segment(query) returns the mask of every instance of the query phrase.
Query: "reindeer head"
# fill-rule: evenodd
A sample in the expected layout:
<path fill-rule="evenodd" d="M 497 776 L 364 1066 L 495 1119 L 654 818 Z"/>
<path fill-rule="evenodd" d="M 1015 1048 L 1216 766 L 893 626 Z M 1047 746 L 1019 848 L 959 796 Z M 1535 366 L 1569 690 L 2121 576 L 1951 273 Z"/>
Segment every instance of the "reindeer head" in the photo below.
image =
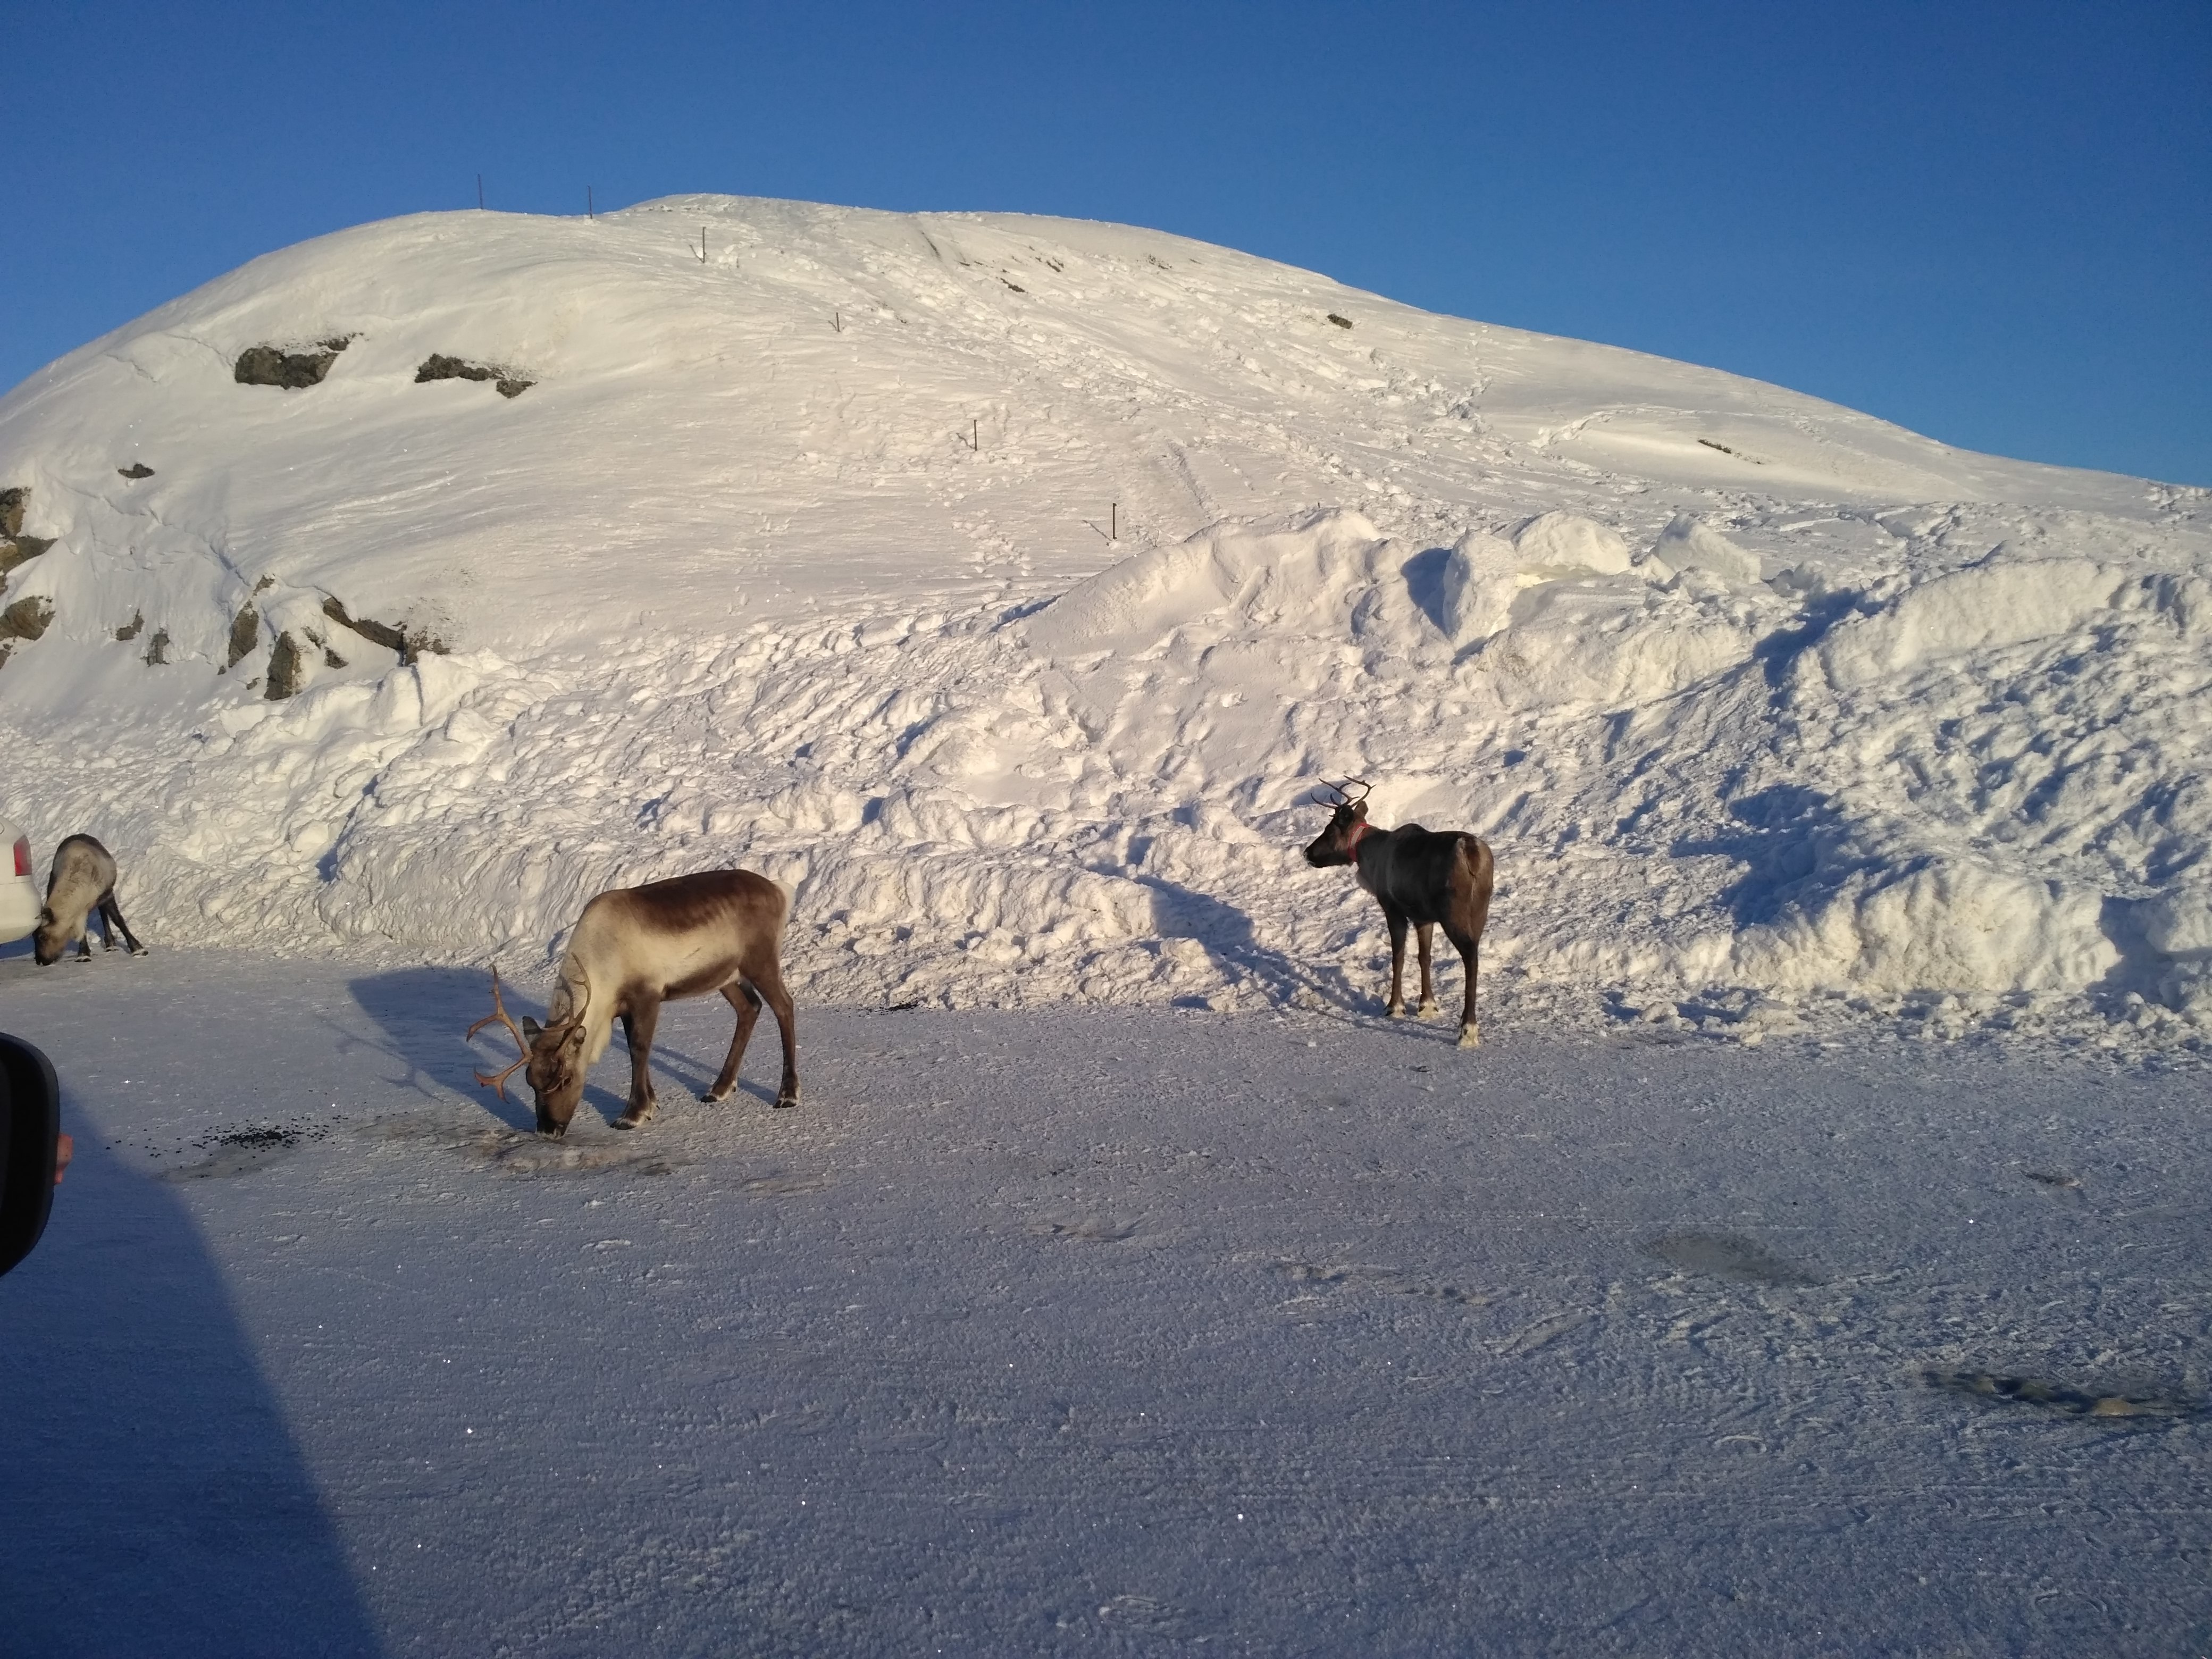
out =
<path fill-rule="evenodd" d="M 1366 828 L 1366 798 L 1370 787 L 1364 780 L 1351 779 L 1340 784 L 1325 784 L 1313 797 L 1318 804 L 1333 807 L 1332 818 L 1321 835 L 1304 850 L 1308 863 L 1318 868 L 1353 863 L 1357 845 Z"/>
<path fill-rule="evenodd" d="M 581 994 L 568 996 L 568 1005 L 545 1026 L 526 1016 L 519 1027 L 504 1008 L 495 968 L 493 971 L 495 1012 L 470 1028 L 469 1037 L 492 1023 L 505 1024 L 522 1050 L 519 1060 L 497 1074 L 475 1073 L 479 1083 L 495 1088 L 503 1101 L 505 1079 L 520 1068 L 533 1092 L 537 1127 L 540 1133 L 556 1139 L 564 1135 L 580 1103 L 589 1068 L 585 1052 L 589 1035 L 584 1017 L 590 998 L 589 981 L 578 970 Z"/>
<path fill-rule="evenodd" d="M 40 909 L 33 936 L 33 955 L 35 963 L 40 966 L 52 965 L 61 958 L 76 937 L 56 917 L 51 907 Z"/>

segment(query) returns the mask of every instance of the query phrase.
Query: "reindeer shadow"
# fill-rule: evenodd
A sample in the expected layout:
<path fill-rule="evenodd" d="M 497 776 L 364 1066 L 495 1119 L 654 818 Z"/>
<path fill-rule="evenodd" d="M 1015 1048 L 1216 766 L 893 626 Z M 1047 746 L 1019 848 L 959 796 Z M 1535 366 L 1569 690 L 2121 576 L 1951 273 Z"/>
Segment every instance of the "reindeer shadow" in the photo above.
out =
<path fill-rule="evenodd" d="M 1276 1006 L 1294 1006 L 1301 992 L 1317 997 L 1336 1013 L 1360 1018 L 1367 1012 L 1362 1005 L 1376 1000 L 1359 996 L 1340 968 L 1317 973 L 1297 960 L 1259 943 L 1249 915 L 1212 896 L 1154 876 L 1139 875 L 1133 878 L 1155 893 L 1155 916 L 1162 938 L 1195 939 L 1228 977 L 1243 976 L 1257 981 Z"/>
<path fill-rule="evenodd" d="M 470 1025 L 491 1011 L 490 981 L 486 971 L 471 969 L 423 967 L 357 976 L 348 981 L 348 990 L 377 1029 L 365 1036 L 331 1019 L 340 1054 L 359 1050 L 387 1057 L 402 1073 L 391 1083 L 443 1103 L 453 1095 L 483 1103 L 485 1109 L 512 1130 L 535 1131 L 535 1119 L 526 1090 L 501 1097 L 477 1082 L 477 1071 L 498 1072 L 516 1056 L 495 1046 L 490 1039 L 505 1032 L 495 1026 L 471 1045 L 465 1036 Z M 506 994 L 511 1013 L 543 1018 L 542 1005 L 507 986 Z"/>
<path fill-rule="evenodd" d="M 1706 836 L 1679 837 L 1668 849 L 1674 856 L 1723 855 L 1740 862 L 1744 870 L 1719 896 L 1737 929 L 1772 923 L 1792 906 L 1800 906 L 1832 887 L 1866 861 L 1850 854 L 1853 824 L 1832 796 L 1798 786 L 1781 784 L 1729 803 L 1729 817 L 1742 828 Z"/>
<path fill-rule="evenodd" d="M 457 1093 L 519 1133 L 535 1133 L 536 1121 L 529 1090 L 517 1073 L 504 1097 L 478 1082 L 477 1073 L 496 1073 L 518 1057 L 502 1026 L 490 1026 L 471 1044 L 465 1036 L 470 1025 L 492 1012 L 489 975 L 485 969 L 423 967 L 358 976 L 348 982 L 349 992 L 378 1030 L 366 1036 L 332 1019 L 338 1052 L 360 1051 L 386 1056 L 401 1073 L 391 1083 L 443 1103 Z M 716 1077 L 729 1038 L 725 1030 L 705 1062 L 687 1053 L 680 1033 L 670 1027 L 686 1024 L 671 1006 L 653 1046 L 651 1064 L 661 1080 L 698 1097 Z M 582 1102 L 610 1125 L 629 1108 L 628 1048 L 618 1023 L 608 1048 L 586 1085 Z M 526 1015 L 543 1021 L 547 1012 L 543 1000 L 502 980 L 504 1004 L 518 1022 Z M 764 1014 L 747 1053 L 750 1060 L 765 1037 L 772 1050 L 776 1039 L 772 1015 Z M 773 1102 L 774 1087 L 741 1079 L 737 1091 Z M 701 1000 L 728 1018 L 727 1005 L 715 997 Z"/>

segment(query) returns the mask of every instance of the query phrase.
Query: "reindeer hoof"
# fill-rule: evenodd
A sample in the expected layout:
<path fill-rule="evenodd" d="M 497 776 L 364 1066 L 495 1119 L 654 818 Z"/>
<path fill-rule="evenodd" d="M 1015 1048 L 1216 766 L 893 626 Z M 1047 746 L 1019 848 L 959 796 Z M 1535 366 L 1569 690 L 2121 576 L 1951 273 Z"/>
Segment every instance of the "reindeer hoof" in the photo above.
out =
<path fill-rule="evenodd" d="M 1407 1012 L 1402 1004 L 1393 1004 L 1386 1006 L 1385 1013 L 1387 1018 L 1395 1019 L 1406 1018 Z"/>
<path fill-rule="evenodd" d="M 699 1097 L 702 1103 L 718 1105 L 726 1102 L 729 1097 L 729 1091 L 726 1091 L 719 1093 L 709 1091 L 702 1093 Z"/>
<path fill-rule="evenodd" d="M 130 954 L 135 957 L 146 957 L 149 953 L 148 949 L 142 945 L 132 946 L 130 951 Z"/>
<path fill-rule="evenodd" d="M 773 1105 L 777 1109 L 787 1109 L 796 1108 L 799 1103 L 799 1099 L 796 1091 L 787 1095 L 779 1095 Z"/>
<path fill-rule="evenodd" d="M 1472 1024 L 1462 1028 L 1456 1046 L 1461 1048 L 1474 1048 L 1482 1046 L 1479 1029 Z"/>
<path fill-rule="evenodd" d="M 615 1121 L 614 1127 L 623 1130 L 636 1129 L 644 1126 L 654 1115 L 655 1105 L 649 1103 L 642 1110 L 627 1111 Z"/>

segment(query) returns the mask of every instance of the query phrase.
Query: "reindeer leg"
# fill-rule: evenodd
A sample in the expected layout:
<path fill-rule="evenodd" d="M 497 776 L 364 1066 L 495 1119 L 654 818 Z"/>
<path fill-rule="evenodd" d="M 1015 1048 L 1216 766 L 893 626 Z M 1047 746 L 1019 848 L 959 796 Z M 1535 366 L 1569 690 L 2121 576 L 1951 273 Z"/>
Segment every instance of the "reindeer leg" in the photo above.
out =
<path fill-rule="evenodd" d="M 112 893 L 102 903 L 103 926 L 108 929 L 109 948 L 112 948 L 112 933 L 119 931 L 131 954 L 139 956 L 148 955 L 146 948 L 131 933 Z"/>
<path fill-rule="evenodd" d="M 1480 934 L 1469 933 L 1448 921 L 1446 927 L 1448 936 L 1461 955 L 1465 967 L 1466 988 L 1461 1031 L 1457 1045 L 1462 1048 L 1480 1047 L 1481 1042 L 1476 1015 L 1476 998 L 1479 974 Z"/>
<path fill-rule="evenodd" d="M 1390 937 L 1392 958 L 1390 988 L 1385 1012 L 1389 1018 L 1402 1018 L 1406 1012 L 1402 997 L 1402 980 L 1408 919 L 1405 914 L 1394 908 L 1386 908 L 1386 918 Z"/>
<path fill-rule="evenodd" d="M 762 997 L 749 985 L 740 981 L 723 988 L 721 994 L 736 1012 L 737 1022 L 732 1042 L 724 1065 L 708 1092 L 702 1098 L 709 1103 L 719 1103 L 727 1098 L 737 1079 L 743 1058 L 762 1006 Z"/>
<path fill-rule="evenodd" d="M 659 1000 L 643 1000 L 641 1006 L 621 1016 L 632 1066 L 632 1080 L 629 1109 L 615 1121 L 617 1128 L 636 1128 L 650 1120 L 657 1106 L 649 1074 L 649 1055 L 659 1012 Z"/>
<path fill-rule="evenodd" d="M 1425 1018 L 1432 1012 L 1436 1005 L 1432 980 L 1432 946 L 1434 923 L 1420 922 L 1415 928 L 1420 976 L 1419 999 L 1415 1012 L 1417 1017 Z"/>
<path fill-rule="evenodd" d="M 82 928 L 77 937 L 77 961 L 88 963 L 92 958 L 89 943 L 90 929 L 90 918 L 88 915 Z"/>
<path fill-rule="evenodd" d="M 758 972 L 747 975 L 752 985 L 767 1001 L 776 1019 L 781 1041 L 783 1066 L 775 1106 L 782 1109 L 799 1105 L 800 1091 L 795 1060 L 795 1014 L 793 1002 L 782 981 L 779 965 L 771 958 Z"/>

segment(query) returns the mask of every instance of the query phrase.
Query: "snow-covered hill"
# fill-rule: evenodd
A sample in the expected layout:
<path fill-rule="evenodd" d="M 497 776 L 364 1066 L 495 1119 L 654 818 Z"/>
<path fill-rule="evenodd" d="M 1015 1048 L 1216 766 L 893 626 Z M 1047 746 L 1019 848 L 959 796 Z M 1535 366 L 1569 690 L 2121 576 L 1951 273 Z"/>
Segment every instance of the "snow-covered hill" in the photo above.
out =
<path fill-rule="evenodd" d="M 42 840 L 89 829 L 118 853 L 125 910 L 148 939 L 535 963 L 595 890 L 716 863 L 748 863 L 796 889 L 791 969 L 814 1000 L 1336 1002 L 1372 994 L 1383 935 L 1371 901 L 1296 857 L 1320 820 L 1301 797 L 1322 775 L 1373 779 L 1377 819 L 1474 828 L 1495 842 L 1502 880 L 1486 960 L 1500 1009 L 1531 1019 L 1608 1010 L 1750 1033 L 1855 1002 L 1933 1031 L 1976 1025 L 2172 1047 L 2212 1026 L 2212 499 L 2204 492 L 1970 455 L 1786 390 L 1628 352 L 1431 315 L 1249 256 L 1140 229 L 1009 215 L 915 216 L 714 196 L 666 199 L 592 221 L 442 213 L 362 227 L 269 255 L 64 358 L 0 400 L 0 483 L 21 514 L 0 600 L 3 808 Z"/>

